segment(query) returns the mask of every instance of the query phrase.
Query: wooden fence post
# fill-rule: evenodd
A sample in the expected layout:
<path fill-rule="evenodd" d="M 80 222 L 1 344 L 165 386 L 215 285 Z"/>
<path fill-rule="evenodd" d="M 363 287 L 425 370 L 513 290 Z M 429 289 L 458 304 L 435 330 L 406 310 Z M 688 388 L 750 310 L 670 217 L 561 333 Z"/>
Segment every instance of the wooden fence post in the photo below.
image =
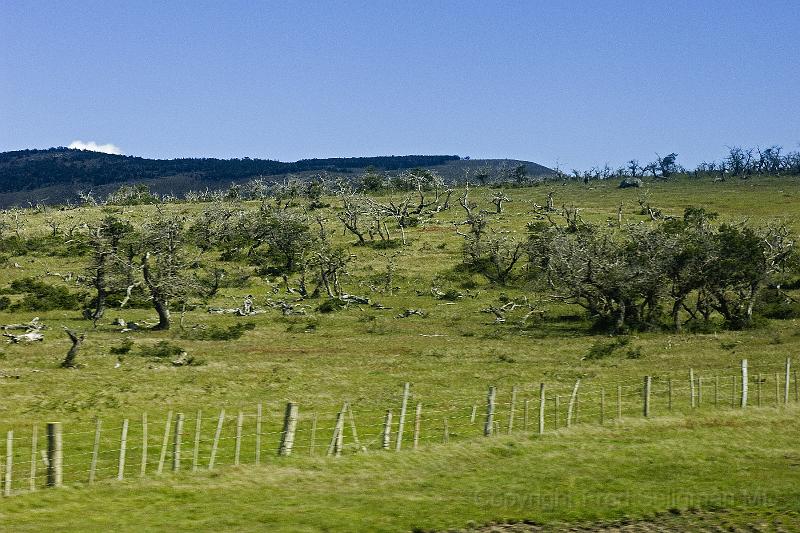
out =
<path fill-rule="evenodd" d="M 6 446 L 6 456 L 4 478 L 4 485 L 3 492 L 4 496 L 10 496 L 12 492 L 12 478 L 13 456 L 13 430 L 9 430 L 7 433 Z"/>
<path fill-rule="evenodd" d="M 341 448 L 343 444 L 344 417 L 346 408 L 346 403 L 337 415 L 336 421 L 332 437 L 327 454 L 329 456 L 334 455 L 338 458 L 341 454 Z"/>
<path fill-rule="evenodd" d="M 344 423 L 345 412 L 347 408 L 345 403 L 345 405 L 340 413 L 335 434 L 334 449 L 334 453 L 335 457 L 340 457 L 343 451 Z"/>
<path fill-rule="evenodd" d="M 491 436 L 493 431 L 494 416 L 495 406 L 495 402 L 496 390 L 494 386 L 490 386 L 487 396 L 487 411 L 485 424 L 484 429 L 484 436 Z"/>
<path fill-rule="evenodd" d="M 294 444 L 295 436 L 299 413 L 299 407 L 296 403 L 290 402 L 286 405 L 284 421 L 278 455 L 281 456 L 290 456 Z"/>
<path fill-rule="evenodd" d="M 575 384 L 572 391 L 569 402 L 568 407 L 566 426 L 571 428 L 571 426 L 576 399 L 580 383 L 580 379 L 578 379 Z"/>
<path fill-rule="evenodd" d="M 256 420 L 255 443 L 255 464 L 260 465 L 261 447 L 262 418 L 262 403 L 258 401 L 256 412 Z"/>
<path fill-rule="evenodd" d="M 740 404 L 741 408 L 746 408 L 748 399 L 748 364 L 747 359 L 741 359 L 741 377 L 742 381 L 741 394 L 741 399 Z"/>
<path fill-rule="evenodd" d="M 124 418 L 122 427 L 120 444 L 119 457 L 118 471 L 117 476 L 117 480 L 124 480 L 124 471 L 125 469 L 126 455 L 127 437 L 129 420 Z"/>
<path fill-rule="evenodd" d="M 240 462 L 241 442 L 244 417 L 244 413 L 240 410 L 237 417 L 235 439 L 234 462 L 234 466 L 239 466 Z"/>
<path fill-rule="evenodd" d="M 223 407 L 220 412 L 217 425 L 212 444 L 209 461 L 208 467 L 209 471 L 213 469 L 215 462 L 218 445 L 221 433 L 223 428 L 225 416 L 225 411 Z"/>
<path fill-rule="evenodd" d="M 32 426 L 31 447 L 31 457 L 30 476 L 29 487 L 31 491 L 36 491 L 37 458 L 38 438 L 38 425 Z"/>
<path fill-rule="evenodd" d="M 790 381 L 791 359 L 787 357 L 785 367 L 785 376 L 784 399 L 784 404 L 788 404 L 789 402 Z"/>
<path fill-rule="evenodd" d="M 407 405 L 409 397 L 410 387 L 410 383 L 406 382 L 403 387 L 403 393 L 400 413 L 398 423 L 397 435 L 395 445 L 395 451 L 400 451 L 402 444 Z"/>
<path fill-rule="evenodd" d="M 690 407 L 694 409 L 696 405 L 695 386 L 694 372 L 691 367 L 689 371 L 690 389 Z"/>
<path fill-rule="evenodd" d="M 51 422 L 47 424 L 47 441 L 48 445 L 47 452 L 47 486 L 52 487 L 61 487 L 63 483 L 63 450 L 62 427 L 60 422 Z"/>
<path fill-rule="evenodd" d="M 475 423 L 477 410 L 477 406 L 475 403 L 472 407 L 470 418 L 470 423 L 473 424 Z"/>
<path fill-rule="evenodd" d="M 348 401 L 347 405 L 348 419 L 350 424 L 353 440 L 355 445 L 358 450 L 361 450 L 360 440 L 359 440 L 353 412 L 352 407 Z"/>
<path fill-rule="evenodd" d="M 89 473 L 89 478 L 88 482 L 91 484 L 94 483 L 99 453 L 101 432 L 101 426 L 102 424 L 101 419 L 97 418 L 96 421 L 96 425 L 94 437 L 93 447 Z"/>
<path fill-rule="evenodd" d="M 167 415 L 160 453 L 159 457 L 159 461 L 157 467 L 157 473 L 160 474 L 162 473 L 166 458 L 167 450 L 169 439 L 169 435 L 171 430 L 172 410 L 169 410 Z"/>
<path fill-rule="evenodd" d="M 196 416 L 195 430 L 194 437 L 193 445 L 192 468 L 193 472 L 197 471 L 199 466 L 199 450 L 201 434 L 202 416 L 202 411 L 198 409 Z"/>
<path fill-rule="evenodd" d="M 146 475 L 148 448 L 148 426 L 147 413 L 143 411 L 142 416 L 142 449 L 141 458 L 140 473 L 140 477 L 144 477 Z"/>
<path fill-rule="evenodd" d="M 539 424 L 538 431 L 540 435 L 544 433 L 545 425 L 545 405 L 546 401 L 545 390 L 545 384 L 540 382 L 540 391 L 539 414 Z"/>
<path fill-rule="evenodd" d="M 517 387 L 513 385 L 512 389 L 512 393 L 511 397 L 509 417 L 508 428 L 508 434 L 511 434 L 513 430 L 514 419 L 515 415 L 516 400 L 517 394 Z"/>
<path fill-rule="evenodd" d="M 384 420 L 382 438 L 382 449 L 386 450 L 390 450 L 391 435 L 392 413 L 391 409 L 386 411 Z"/>
<path fill-rule="evenodd" d="M 413 449 L 417 449 L 419 441 L 421 425 L 422 403 L 418 402 L 416 406 L 415 417 L 414 431 L 413 438 Z"/>
<path fill-rule="evenodd" d="M 652 379 L 649 375 L 644 377 L 643 392 L 643 417 L 650 417 L 650 407 L 651 387 Z"/>
<path fill-rule="evenodd" d="M 621 420 L 622 416 L 622 386 L 618 384 L 617 389 L 617 420 Z"/>
<path fill-rule="evenodd" d="M 184 413 L 177 413 L 173 438 L 172 471 L 175 472 L 179 471 L 181 466 L 181 450 L 183 430 L 184 420 Z"/>

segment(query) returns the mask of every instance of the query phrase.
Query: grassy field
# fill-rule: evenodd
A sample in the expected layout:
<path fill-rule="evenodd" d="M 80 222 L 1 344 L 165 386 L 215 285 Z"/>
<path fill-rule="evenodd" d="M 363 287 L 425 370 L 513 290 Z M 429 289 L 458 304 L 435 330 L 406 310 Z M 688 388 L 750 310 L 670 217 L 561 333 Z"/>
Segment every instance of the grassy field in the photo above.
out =
<path fill-rule="evenodd" d="M 36 531 L 49 526 L 65 532 L 90 530 L 155 531 L 168 526 L 173 531 L 219 530 L 232 531 L 418 531 L 479 528 L 485 524 L 526 521 L 556 529 L 587 523 L 599 529 L 621 523 L 654 524 L 652 531 L 664 530 L 793 531 L 800 531 L 800 455 L 796 444 L 800 434 L 797 407 L 781 410 L 759 409 L 627 423 L 605 428 L 584 426 L 539 437 L 520 435 L 428 447 L 418 452 L 372 453 L 335 459 L 293 458 L 283 461 L 271 460 L 268 465 L 132 482 L 102 483 L 90 488 L 67 489 L 20 496 L 2 501 L 0 517 L 7 531 Z"/>
<path fill-rule="evenodd" d="M 202 410 L 203 458 L 207 458 L 209 436 L 221 407 L 227 411 L 224 435 L 230 439 L 238 410 L 246 414 L 244 454 L 253 457 L 252 424 L 256 403 L 264 405 L 265 450 L 276 447 L 281 412 L 287 400 L 299 403 L 301 411 L 300 451 L 308 445 L 312 412 L 319 417 L 318 446 L 326 446 L 333 420 L 343 401 L 350 401 L 363 443 L 375 449 L 384 411 L 398 406 L 403 382 L 412 382 L 413 402 L 422 402 L 435 420 L 423 427 L 423 442 L 440 441 L 445 416 L 455 443 L 414 454 L 348 456 L 337 463 L 308 457 L 255 470 L 225 470 L 196 479 L 188 476 L 24 496 L 0 503 L 4 517 L 25 530 L 50 516 L 79 531 L 82 520 L 94 520 L 100 529 L 121 512 L 142 530 L 158 528 L 150 508 L 156 505 L 180 530 L 196 526 L 247 530 L 262 524 L 281 524 L 285 530 L 391 530 L 465 527 L 470 520 L 480 523 L 497 518 L 578 521 L 648 515 L 671 507 L 661 500 L 624 499 L 619 495 L 675 491 L 700 498 L 718 491 L 765 490 L 770 503 L 762 509 L 796 510 L 797 467 L 785 466 L 797 428 L 797 409 L 753 415 L 694 413 L 695 423 L 672 419 L 652 424 L 611 429 L 573 428 L 568 439 L 509 437 L 490 444 L 471 442 L 482 430 L 468 419 L 471 405 L 483 406 L 487 385 L 497 385 L 501 425 L 507 425 L 511 387 L 519 387 L 518 404 L 538 397 L 538 383 L 547 382 L 550 400 L 558 393 L 564 402 L 576 378 L 582 379 L 581 421 L 596 420 L 600 387 L 611 395 L 619 382 L 626 386 L 626 416 L 639 412 L 638 385 L 645 374 L 655 376 L 657 413 L 665 415 L 667 379 L 676 379 L 676 411 L 688 410 L 686 378 L 690 367 L 706 379 L 705 406 L 709 405 L 714 376 L 723 376 L 718 393 L 725 402 L 734 391 L 728 381 L 744 357 L 750 361 L 752 375 L 764 374 L 763 403 L 774 404 L 776 376 L 787 357 L 798 353 L 800 334 L 796 320 L 769 321 L 755 330 L 675 334 L 660 332 L 631 335 L 632 357 L 623 350 L 601 360 L 584 359 L 590 348 L 608 336 L 594 334 L 578 309 L 555 303 L 519 284 L 500 288 L 475 275 L 465 290 L 463 276 L 452 274 L 461 257 L 461 240 L 451 224 L 464 218 L 457 204 L 420 227 L 409 229 L 407 247 L 384 251 L 368 247 L 350 247 L 356 257 L 344 282 L 346 292 L 367 296 L 391 309 L 355 305 L 333 313 L 319 313 L 313 300 L 306 315 L 284 317 L 276 310 L 246 319 L 208 315 L 203 308 L 185 314 L 185 326 L 254 322 L 257 328 L 235 341 L 188 340 L 180 327 L 168 332 L 120 332 L 110 319 L 141 320 L 155 317 L 149 309 L 111 310 L 96 329 L 75 311 L 0 313 L 0 323 L 25 322 L 38 315 L 49 326 L 44 343 L 5 346 L 0 353 L 0 430 L 14 429 L 23 442 L 16 453 L 25 462 L 31 425 L 53 420 L 64 422 L 68 449 L 81 456 L 72 479 L 82 482 L 95 416 L 104 419 L 104 469 L 113 470 L 115 443 L 122 418 L 132 419 L 131 440 L 138 442 L 141 412 L 149 413 L 153 443 L 159 439 L 167 410 L 184 413 L 192 430 L 196 410 Z M 688 204 L 720 212 L 722 220 L 784 221 L 800 232 L 800 187 L 795 179 L 763 179 L 749 181 L 648 183 L 648 202 L 670 215 L 680 215 Z M 616 220 L 617 207 L 622 203 L 625 221 L 647 223 L 636 202 L 641 191 L 616 189 L 616 183 L 572 184 L 508 190 L 511 201 L 491 223 L 521 233 L 551 189 L 557 205 L 576 205 L 588 221 Z M 552 490 L 588 495 L 608 486 L 616 496 L 610 504 L 587 499 L 585 504 L 507 509 L 504 503 L 472 498 L 500 487 L 501 493 L 528 492 L 542 478 L 553 479 Z M 87 258 L 55 257 L 39 252 L 9 258 L 0 271 L 0 287 L 29 275 L 61 284 L 46 272 L 81 273 Z M 503 295 L 532 297 L 545 311 L 544 320 L 523 330 L 493 323 L 493 316 L 480 311 Z M 223 289 L 210 305 L 236 308 L 247 293 L 263 308 L 267 298 L 285 298 L 276 279 L 253 277 L 249 286 Z M 98 219 L 101 208 L 24 214 L 24 235 L 47 234 L 47 219 L 69 223 Z M 136 355 L 136 349 L 162 340 L 178 345 L 204 364 L 178 367 Z M 62 324 L 87 333 L 75 371 L 58 368 L 70 344 L 60 330 Z M 386 267 L 384 254 L 398 252 L 393 294 L 379 290 Z M 128 336 L 138 347 L 120 361 L 109 351 Z M 430 287 L 459 290 L 466 296 L 454 302 L 435 299 Z M 117 208 L 136 222 L 149 219 L 154 207 Z M 168 208 L 193 216 L 204 205 L 172 205 Z M 488 190 L 477 188 L 471 197 L 490 209 Z M 427 316 L 396 317 L 406 309 L 423 309 Z M 225 446 L 220 465 L 232 463 L 232 446 Z M 326 212 L 330 228 L 341 226 L 332 212 Z M 756 467 L 738 470 L 745 454 Z M 103 511 L 82 515 L 87 505 L 103 507 Z M 631 463 L 645 451 L 652 451 L 652 459 Z M 353 240 L 339 231 L 335 238 L 344 244 Z M 286 514 L 299 508 L 296 521 Z M 716 455 L 713 443 L 725 444 Z"/>

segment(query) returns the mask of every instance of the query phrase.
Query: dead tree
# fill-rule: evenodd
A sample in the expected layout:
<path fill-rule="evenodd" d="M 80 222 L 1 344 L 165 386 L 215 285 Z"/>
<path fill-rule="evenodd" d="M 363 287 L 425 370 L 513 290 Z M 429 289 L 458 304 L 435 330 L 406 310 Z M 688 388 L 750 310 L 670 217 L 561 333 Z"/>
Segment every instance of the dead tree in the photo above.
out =
<path fill-rule="evenodd" d="M 502 212 L 503 203 L 505 202 L 512 201 L 505 194 L 502 190 L 493 192 L 492 202 L 495 206 L 496 210 L 496 214 L 501 214 Z"/>
<path fill-rule="evenodd" d="M 75 360 L 82 344 L 85 339 L 85 335 L 80 333 L 80 335 L 64 326 L 65 332 L 73 343 L 61 365 L 62 368 L 76 368 Z"/>

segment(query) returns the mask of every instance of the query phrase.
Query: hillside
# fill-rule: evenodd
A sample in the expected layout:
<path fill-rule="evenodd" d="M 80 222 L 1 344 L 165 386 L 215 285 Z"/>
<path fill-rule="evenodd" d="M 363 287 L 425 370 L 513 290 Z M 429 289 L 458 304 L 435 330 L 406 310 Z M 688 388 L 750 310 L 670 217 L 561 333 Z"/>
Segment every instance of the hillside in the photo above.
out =
<path fill-rule="evenodd" d="M 53 148 L 45 150 L 25 150 L 0 153 L 0 206 L 25 205 L 29 202 L 58 203 L 76 199 L 79 191 L 92 191 L 100 195 L 105 194 L 125 183 L 141 182 L 146 184 L 155 192 L 179 195 L 191 189 L 224 188 L 235 182 L 241 182 L 260 177 L 270 180 L 279 180 L 288 175 L 308 176 L 324 172 L 332 176 L 355 176 L 370 167 L 390 174 L 413 168 L 424 168 L 438 171 L 446 180 L 456 181 L 468 174 L 484 173 L 494 178 L 524 164 L 528 176 L 543 176 L 553 172 L 546 167 L 526 161 L 508 160 L 466 160 L 454 155 L 420 155 L 309 159 L 291 162 L 245 158 L 239 159 L 190 158 L 163 160 L 63 148 Z"/>

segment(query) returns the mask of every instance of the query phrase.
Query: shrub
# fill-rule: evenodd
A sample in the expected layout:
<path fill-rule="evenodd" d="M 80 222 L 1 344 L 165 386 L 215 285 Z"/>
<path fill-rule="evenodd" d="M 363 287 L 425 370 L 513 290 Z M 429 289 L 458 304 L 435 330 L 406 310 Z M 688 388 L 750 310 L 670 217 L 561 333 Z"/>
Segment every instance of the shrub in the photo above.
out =
<path fill-rule="evenodd" d="M 235 340 L 241 338 L 246 331 L 251 331 L 256 328 L 256 324 L 251 322 L 245 323 L 238 323 L 226 328 L 215 325 L 204 329 L 191 330 L 184 333 L 181 338 L 195 340 Z"/>
<path fill-rule="evenodd" d="M 74 310 L 82 307 L 86 299 L 85 293 L 74 293 L 63 287 L 50 285 L 32 278 L 25 278 L 13 281 L 8 289 L 4 290 L 7 294 L 24 294 L 22 300 L 8 307 L 13 311 L 45 311 L 57 309 L 63 309 Z"/>
<path fill-rule="evenodd" d="M 173 357 L 182 354 L 185 350 L 181 347 L 173 344 L 168 341 L 161 341 L 152 346 L 144 346 L 140 347 L 140 356 L 160 359 Z"/>
<path fill-rule="evenodd" d="M 111 347 L 110 349 L 110 353 L 116 355 L 123 355 L 129 353 L 133 347 L 134 344 L 131 338 L 127 338 L 120 343 L 120 345 Z"/>
<path fill-rule="evenodd" d="M 595 360 L 607 357 L 613 354 L 617 349 L 625 347 L 630 343 L 630 339 L 627 337 L 620 337 L 609 342 L 598 341 L 590 348 L 585 358 L 588 360 Z"/>

